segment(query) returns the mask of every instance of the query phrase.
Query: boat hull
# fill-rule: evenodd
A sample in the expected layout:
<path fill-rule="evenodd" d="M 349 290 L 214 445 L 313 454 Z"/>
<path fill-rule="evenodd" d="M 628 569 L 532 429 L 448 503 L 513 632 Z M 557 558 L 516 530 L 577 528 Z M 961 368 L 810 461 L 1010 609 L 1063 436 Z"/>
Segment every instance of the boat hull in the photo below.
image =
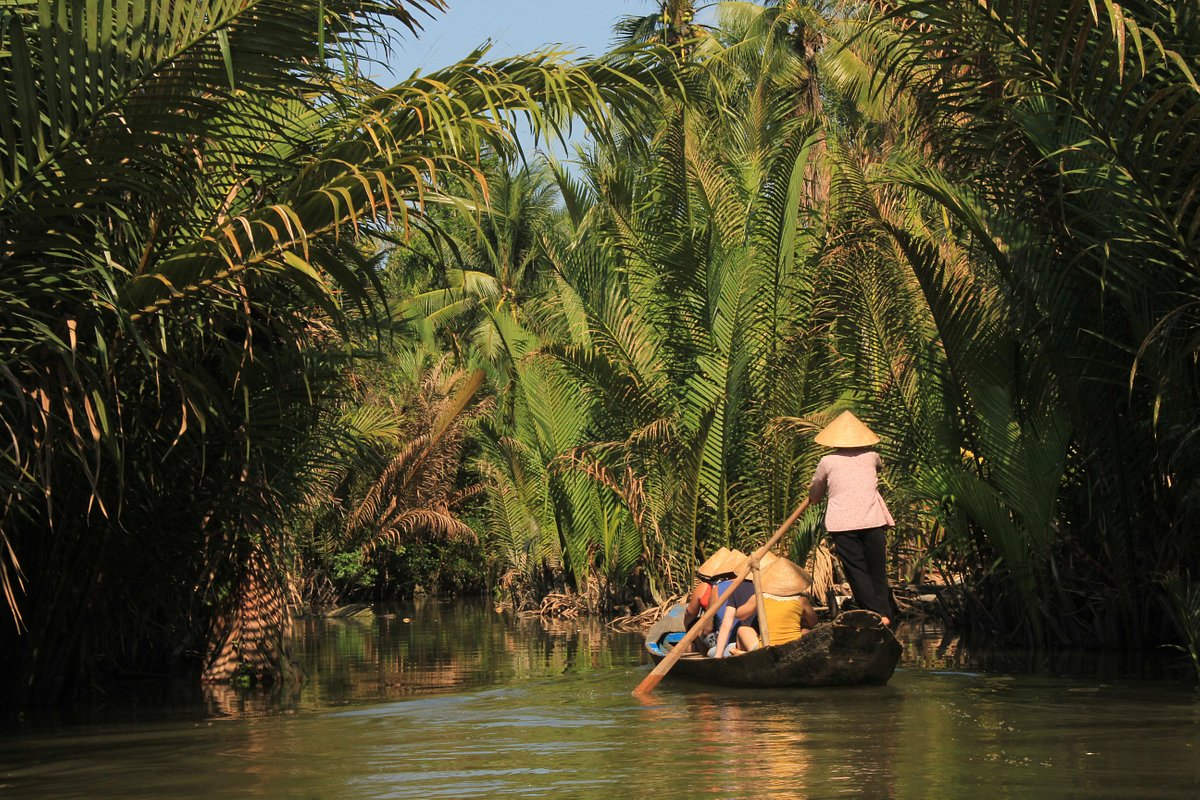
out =
<path fill-rule="evenodd" d="M 668 675 L 722 685 L 756 687 L 804 687 L 882 685 L 890 679 L 899 660 L 902 646 L 876 614 L 866 611 L 850 611 L 840 615 L 833 621 L 820 624 L 799 639 L 783 645 L 761 648 L 742 655 L 718 659 L 688 654 L 677 660 Z M 657 664 L 671 651 L 664 643 L 673 628 L 682 629 L 682 618 L 673 619 L 670 615 L 651 629 L 646 638 L 647 649 Z"/>

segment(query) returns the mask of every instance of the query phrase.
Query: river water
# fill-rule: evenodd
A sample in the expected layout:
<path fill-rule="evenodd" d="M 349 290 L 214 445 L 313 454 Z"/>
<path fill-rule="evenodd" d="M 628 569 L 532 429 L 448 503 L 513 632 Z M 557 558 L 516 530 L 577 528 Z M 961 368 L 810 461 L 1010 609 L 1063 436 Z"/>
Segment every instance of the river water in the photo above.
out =
<path fill-rule="evenodd" d="M 1023 653 L 971 652 L 933 628 L 901 628 L 905 651 L 900 668 L 886 687 L 813 690 L 723 690 L 666 679 L 647 701 L 630 694 L 649 669 L 638 635 L 611 632 L 596 623 L 512 620 L 478 603 L 426 601 L 347 620 L 312 620 L 301 623 L 295 651 L 309 679 L 299 693 L 286 697 L 228 690 L 203 699 L 156 685 L 136 687 L 99 705 L 8 719 L 0 723 L 0 798 L 637 798 L 836 797 L 1192 798 L 1200 795 L 1200 693 L 1179 659 L 1098 657 L 1091 653 L 1046 658 Z"/>

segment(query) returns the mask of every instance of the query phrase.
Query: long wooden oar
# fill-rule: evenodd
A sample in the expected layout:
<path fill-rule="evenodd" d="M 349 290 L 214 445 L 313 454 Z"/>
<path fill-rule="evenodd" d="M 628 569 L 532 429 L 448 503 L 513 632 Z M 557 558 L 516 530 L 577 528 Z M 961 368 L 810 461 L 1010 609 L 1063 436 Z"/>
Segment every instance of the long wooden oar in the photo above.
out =
<path fill-rule="evenodd" d="M 768 622 L 765 612 L 765 604 L 761 582 L 761 576 L 762 570 L 756 566 L 753 570 L 753 580 L 756 598 L 759 632 L 761 641 L 763 646 L 770 646 L 770 635 Z"/>
<path fill-rule="evenodd" d="M 781 525 L 767 542 L 757 550 L 752 555 L 735 573 L 735 577 L 731 584 L 715 601 L 711 603 L 706 611 L 660 663 L 652 670 L 633 692 L 636 695 L 643 695 L 651 692 L 684 653 L 690 651 L 691 643 L 696 639 L 703 627 L 703 623 L 712 618 L 727 600 L 736 588 L 744 581 L 750 570 L 750 560 L 760 560 L 807 509 L 809 502 L 807 497 Z"/>

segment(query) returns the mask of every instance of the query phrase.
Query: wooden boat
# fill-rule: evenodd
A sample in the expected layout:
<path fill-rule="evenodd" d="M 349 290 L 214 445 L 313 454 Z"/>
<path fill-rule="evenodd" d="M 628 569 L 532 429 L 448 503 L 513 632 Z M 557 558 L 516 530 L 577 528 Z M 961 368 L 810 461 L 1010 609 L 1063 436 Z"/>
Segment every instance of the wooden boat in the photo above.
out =
<path fill-rule="evenodd" d="M 694 653 L 683 654 L 667 675 L 723 685 L 757 687 L 817 687 L 885 684 L 893 674 L 901 653 L 901 645 L 877 614 L 863 610 L 843 612 L 832 621 L 819 624 L 801 638 L 785 644 L 761 648 L 741 655 L 717 659 Z M 656 663 L 666 657 L 674 643 L 683 637 L 683 606 L 676 606 L 646 633 L 646 648 Z"/>

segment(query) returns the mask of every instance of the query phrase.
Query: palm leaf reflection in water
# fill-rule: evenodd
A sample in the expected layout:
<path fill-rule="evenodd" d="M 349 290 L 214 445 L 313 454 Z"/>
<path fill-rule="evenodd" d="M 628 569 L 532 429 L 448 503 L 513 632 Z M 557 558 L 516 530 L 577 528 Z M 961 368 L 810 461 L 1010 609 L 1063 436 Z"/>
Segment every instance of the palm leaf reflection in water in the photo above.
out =
<path fill-rule="evenodd" d="M 605 796 L 628 791 L 665 797 L 826 797 L 844 792 L 866 797 L 956 796 L 980 783 L 1000 788 L 997 795 L 1057 797 L 1077 791 L 1145 796 L 1144 765 L 1178 754 L 1155 778 L 1169 797 L 1200 788 L 1200 769 L 1187 756 L 1199 743 L 1193 694 L 1144 659 L 1098 658 L 1093 654 L 1046 656 L 1023 651 L 974 653 L 934 628 L 912 631 L 905 641 L 905 666 L 888 686 L 850 690 L 782 691 L 720 691 L 680 682 L 666 684 L 645 704 L 628 695 L 645 670 L 639 637 L 612 633 L 591 622 L 506 621 L 482 607 L 426 603 L 403 616 L 377 621 L 380 639 L 363 638 L 363 661 L 337 657 L 339 676 L 325 672 L 305 704 L 325 704 L 408 694 L 440 694 L 342 712 L 329 721 L 364 746 L 352 784 L 337 791 L 367 797 Z M 1128 733 L 1143 731 L 1131 746 Z M 1150 682 L 1143 689 L 1131 677 Z"/>
<path fill-rule="evenodd" d="M 309 678 L 300 698 L 301 706 L 333 705 L 410 695 L 465 690 L 523 679 L 582 673 L 638 663 L 641 649 L 636 637 L 611 633 L 598 620 L 539 620 L 496 614 L 483 603 L 446 603 L 418 598 L 415 604 L 344 620 L 316 619 L 305 621 L 303 668 Z"/>
<path fill-rule="evenodd" d="M 25 731 L 0 737 L 0 792 L 4 797 L 409 798 L 449 797 L 694 798 L 742 797 L 821 798 L 843 795 L 871 798 L 962 797 L 986 785 L 989 797 L 1193 797 L 1200 788 L 1200 707 L 1183 663 L 1175 678 L 1143 669 L 1133 680 L 1122 665 L 1093 658 L 1089 668 L 1017 653 L 974 657 L 954 640 L 942 641 L 935 631 L 909 631 L 902 668 L 887 686 L 837 690 L 723 691 L 669 679 L 644 703 L 629 694 L 646 671 L 638 638 L 581 622 L 545 628 L 539 622 L 504 619 L 483 605 L 430 602 L 347 621 L 308 621 L 296 646 L 309 678 L 296 703 L 230 718 L 246 701 L 213 706 L 218 718 Z"/>

